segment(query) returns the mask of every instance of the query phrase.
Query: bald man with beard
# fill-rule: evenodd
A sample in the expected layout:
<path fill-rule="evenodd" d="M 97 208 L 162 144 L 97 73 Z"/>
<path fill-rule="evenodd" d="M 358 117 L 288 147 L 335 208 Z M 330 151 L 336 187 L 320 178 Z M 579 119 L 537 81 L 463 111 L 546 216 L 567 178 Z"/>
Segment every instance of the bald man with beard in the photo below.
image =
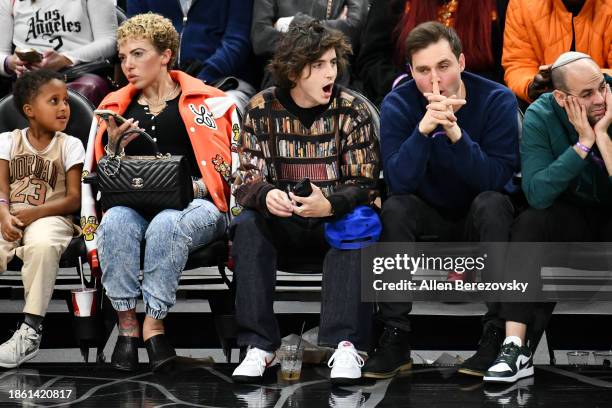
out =
<path fill-rule="evenodd" d="M 612 95 L 610 91 L 611 77 L 605 75 L 588 54 L 569 52 L 561 55 L 550 68 L 554 91 L 542 96 L 530 106 L 525 115 L 520 151 L 522 164 L 522 187 L 530 207 L 521 214 L 514 223 L 511 234 L 511 242 L 612 242 L 612 127 Z M 527 330 L 539 309 L 547 309 L 548 319 L 555 305 L 548 303 L 517 303 L 489 303 L 485 320 L 500 327 L 505 327 L 505 337 L 498 355 L 483 374 L 478 373 L 477 367 L 482 366 L 491 355 L 484 341 L 474 356 L 465 362 L 459 371 L 466 374 L 483 375 L 485 381 L 510 383 L 533 374 L 532 352 L 538 344 L 526 345 Z M 542 255 L 533 244 L 533 253 L 514 254 L 524 260 L 528 273 L 539 274 Z"/>

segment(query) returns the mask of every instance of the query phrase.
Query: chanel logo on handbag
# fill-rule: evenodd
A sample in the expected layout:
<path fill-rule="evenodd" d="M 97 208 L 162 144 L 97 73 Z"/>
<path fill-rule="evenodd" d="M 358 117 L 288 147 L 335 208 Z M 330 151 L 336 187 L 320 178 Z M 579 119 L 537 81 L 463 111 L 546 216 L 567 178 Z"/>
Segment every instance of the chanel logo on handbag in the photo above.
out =
<path fill-rule="evenodd" d="M 135 188 L 142 188 L 144 185 L 144 180 L 141 178 L 133 178 L 132 181 L 131 185 Z"/>

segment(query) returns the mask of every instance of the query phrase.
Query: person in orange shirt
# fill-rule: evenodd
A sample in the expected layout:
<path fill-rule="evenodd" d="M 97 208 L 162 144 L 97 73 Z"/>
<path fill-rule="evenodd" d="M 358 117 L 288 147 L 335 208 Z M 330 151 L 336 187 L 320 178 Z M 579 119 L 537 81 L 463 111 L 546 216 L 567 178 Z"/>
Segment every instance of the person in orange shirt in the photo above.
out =
<path fill-rule="evenodd" d="M 543 93 L 553 91 L 550 76 L 550 65 L 564 52 L 577 51 L 589 54 L 605 73 L 611 74 L 612 59 L 612 0 L 510 0 L 506 17 L 502 63 L 505 70 L 505 81 L 510 89 L 523 101 L 531 103 Z"/>

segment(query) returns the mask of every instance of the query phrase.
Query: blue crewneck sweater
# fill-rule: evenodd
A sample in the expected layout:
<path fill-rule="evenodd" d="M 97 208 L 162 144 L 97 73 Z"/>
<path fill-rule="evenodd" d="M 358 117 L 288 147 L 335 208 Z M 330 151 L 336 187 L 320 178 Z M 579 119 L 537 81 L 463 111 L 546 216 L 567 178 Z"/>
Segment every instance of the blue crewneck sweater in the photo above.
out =
<path fill-rule="evenodd" d="M 427 101 L 418 90 L 414 79 L 388 93 L 383 102 L 381 112 L 381 147 L 385 179 L 392 194 L 416 194 L 434 207 L 465 212 L 478 194 L 485 191 L 501 191 L 519 167 L 517 104 L 515 96 L 508 88 L 468 72 L 463 72 L 461 76 L 465 86 L 467 103 L 455 113 L 463 137 L 456 143 L 452 145 L 444 133 L 431 138 L 441 127 L 426 137 L 418 131 L 418 125 L 426 111 Z"/>
<path fill-rule="evenodd" d="M 250 28 L 252 17 L 253 0 L 193 0 L 187 16 L 184 16 L 179 0 L 127 0 L 127 13 L 130 17 L 134 15 L 151 11 L 169 18 L 180 35 L 180 49 L 177 64 L 183 69 L 186 61 L 200 60 L 203 65 L 198 77 L 203 80 L 209 82 L 232 75 L 249 80 L 250 76 L 248 64 L 248 59 L 251 51 L 250 38 Z"/>

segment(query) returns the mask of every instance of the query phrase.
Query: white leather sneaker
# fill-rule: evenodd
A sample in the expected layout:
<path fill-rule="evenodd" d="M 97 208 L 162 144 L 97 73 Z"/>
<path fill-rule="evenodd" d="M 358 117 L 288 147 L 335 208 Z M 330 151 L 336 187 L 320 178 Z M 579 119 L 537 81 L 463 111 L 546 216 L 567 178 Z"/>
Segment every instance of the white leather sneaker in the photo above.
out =
<path fill-rule="evenodd" d="M 347 341 L 340 341 L 336 350 L 329 360 L 328 365 L 331 369 L 330 378 L 332 383 L 341 385 L 354 384 L 360 381 L 361 377 L 361 368 L 364 364 L 364 360 L 359 355 L 351 342 Z"/>
<path fill-rule="evenodd" d="M 15 332 L 11 338 L 0 346 L 0 367 L 9 368 L 14 368 L 36 356 L 38 352 L 41 340 L 41 335 L 29 325 L 22 323 L 19 329 Z"/>
<path fill-rule="evenodd" d="M 246 355 L 244 359 L 234 371 L 231 378 L 236 382 L 243 383 L 256 382 L 262 378 L 266 369 L 277 364 L 277 361 L 275 353 L 259 349 L 255 347 L 249 347 Z"/>

